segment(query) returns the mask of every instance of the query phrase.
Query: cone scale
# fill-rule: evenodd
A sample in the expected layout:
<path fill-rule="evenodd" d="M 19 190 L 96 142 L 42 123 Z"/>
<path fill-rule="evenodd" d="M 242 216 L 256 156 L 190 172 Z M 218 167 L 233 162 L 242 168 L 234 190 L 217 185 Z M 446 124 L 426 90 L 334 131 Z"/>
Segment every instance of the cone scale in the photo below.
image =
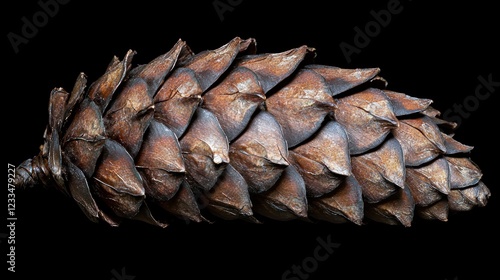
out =
<path fill-rule="evenodd" d="M 431 107 L 432 100 L 416 98 L 389 89 L 378 68 L 346 69 L 310 63 L 316 51 L 306 45 L 278 53 L 256 54 L 256 40 L 235 38 L 220 48 L 194 54 L 181 39 L 167 52 L 145 65 L 133 66 L 134 51 L 128 51 L 121 60 L 114 57 L 101 77 L 87 86 L 87 77 L 81 72 L 71 92 L 58 87 L 51 92 L 49 100 L 49 119 L 40 153 L 17 166 L 15 184 L 18 189 L 42 184 L 53 186 L 73 199 L 91 221 L 117 226 L 128 219 L 141 221 L 163 227 L 178 220 L 205 221 L 239 219 L 258 223 L 265 219 L 282 221 L 299 220 L 362 224 L 373 222 L 409 226 L 416 218 L 446 221 L 451 211 L 466 211 L 487 205 L 490 192 L 481 180 L 481 169 L 469 158 L 472 147 L 457 142 L 449 130 L 457 125 L 439 118 L 439 111 Z"/>

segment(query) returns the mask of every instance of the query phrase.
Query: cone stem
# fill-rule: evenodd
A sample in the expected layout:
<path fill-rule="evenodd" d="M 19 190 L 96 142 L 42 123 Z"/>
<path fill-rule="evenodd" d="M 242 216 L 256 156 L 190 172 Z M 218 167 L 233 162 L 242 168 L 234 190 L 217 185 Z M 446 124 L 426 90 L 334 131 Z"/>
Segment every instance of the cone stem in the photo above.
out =
<path fill-rule="evenodd" d="M 14 184 L 18 189 L 23 189 L 28 187 L 32 187 L 39 184 L 48 185 L 51 177 L 50 174 L 47 160 L 43 157 L 42 153 L 41 153 L 31 159 L 26 160 L 16 167 L 16 171 L 15 175 Z"/>

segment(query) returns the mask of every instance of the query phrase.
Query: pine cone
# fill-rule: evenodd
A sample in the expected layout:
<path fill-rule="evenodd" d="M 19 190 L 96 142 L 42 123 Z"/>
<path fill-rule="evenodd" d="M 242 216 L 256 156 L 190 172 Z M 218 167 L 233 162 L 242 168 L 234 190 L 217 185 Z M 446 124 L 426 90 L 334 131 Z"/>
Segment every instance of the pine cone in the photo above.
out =
<path fill-rule="evenodd" d="M 19 188 L 40 184 L 53 186 L 73 199 L 90 220 L 117 226 L 126 219 L 139 220 L 163 227 L 179 219 L 201 222 L 215 219 L 259 221 L 266 219 L 285 221 L 294 219 L 340 223 L 349 221 L 359 225 L 372 221 L 410 226 L 416 215 L 425 219 L 447 220 L 449 211 L 467 211 L 476 206 L 485 206 L 490 195 L 489 189 L 481 182 L 482 172 L 468 157 L 472 148 L 454 140 L 452 132 L 457 125 L 439 118 L 440 112 L 431 107 L 432 100 L 416 98 L 386 89 L 388 83 L 379 75 L 380 69 L 347 69 L 313 64 L 314 49 L 303 46 L 280 53 L 256 54 L 255 39 L 244 40 L 237 37 L 218 49 L 194 54 L 181 39 L 170 51 L 147 64 L 131 68 L 134 51 L 129 51 L 121 61 L 115 56 L 107 68 L 105 74 L 86 88 L 86 75 L 80 74 L 71 93 L 57 87 L 50 93 L 49 120 L 40 154 L 17 166 L 15 184 Z"/>

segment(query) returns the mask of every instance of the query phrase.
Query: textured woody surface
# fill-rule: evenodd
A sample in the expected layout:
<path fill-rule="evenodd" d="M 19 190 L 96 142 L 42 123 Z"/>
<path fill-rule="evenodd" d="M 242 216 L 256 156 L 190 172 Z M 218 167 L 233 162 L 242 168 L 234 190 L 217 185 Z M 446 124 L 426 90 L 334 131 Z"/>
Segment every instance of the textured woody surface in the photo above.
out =
<path fill-rule="evenodd" d="M 138 220 L 164 227 L 179 219 L 201 222 L 219 218 L 229 220 L 239 219 L 255 222 L 270 219 L 283 221 L 297 219 L 338 223 L 351 222 L 359 225 L 372 221 L 410 226 L 415 217 L 447 221 L 449 211 L 467 211 L 477 206 L 485 206 L 490 195 L 489 189 L 481 182 L 482 172 L 469 158 L 472 148 L 453 139 L 455 124 L 439 119 L 439 111 L 431 107 L 432 100 L 416 98 L 386 89 L 387 83 L 379 74 L 379 68 L 349 69 L 311 64 L 315 49 L 303 46 L 279 53 L 256 54 L 256 40 L 236 38 L 217 49 L 194 54 L 182 39 L 169 51 L 145 65 L 132 66 L 133 51 L 129 51 L 122 60 L 114 57 L 103 75 L 87 87 L 86 75 L 80 74 L 71 93 L 59 87 L 52 91 L 49 102 L 49 120 L 40 154 L 20 164 L 16 170 L 16 186 L 20 188 L 40 184 L 54 186 L 74 200 L 90 220 L 117 226 L 126 219 Z"/>

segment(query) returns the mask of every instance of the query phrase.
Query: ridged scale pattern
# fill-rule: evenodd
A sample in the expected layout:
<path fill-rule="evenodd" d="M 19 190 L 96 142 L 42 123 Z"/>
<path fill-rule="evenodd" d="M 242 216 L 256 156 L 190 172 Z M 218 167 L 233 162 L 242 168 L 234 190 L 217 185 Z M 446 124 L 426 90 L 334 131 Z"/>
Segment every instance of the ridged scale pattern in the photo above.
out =
<path fill-rule="evenodd" d="M 304 46 L 279 53 L 256 54 L 256 40 L 236 38 L 217 49 L 194 54 L 182 39 L 169 51 L 147 64 L 131 67 L 135 51 L 129 51 L 122 60 L 114 57 L 104 74 L 87 88 L 85 74 L 80 74 L 71 93 L 57 87 L 50 93 L 49 120 L 40 154 L 17 167 L 16 185 L 20 187 L 38 184 L 51 184 L 74 199 L 89 219 L 117 226 L 125 219 L 135 219 L 162 226 L 180 219 L 201 222 L 218 218 L 230 220 L 239 219 L 255 222 L 270 219 L 282 221 L 296 219 L 340 223 L 349 221 L 360 225 L 368 221 L 410 226 L 416 215 L 426 219 L 447 220 L 449 211 L 467 211 L 476 206 L 485 206 L 490 193 L 481 180 L 482 172 L 468 157 L 472 148 L 455 141 L 451 133 L 456 124 L 439 119 L 439 111 L 431 107 L 432 100 L 416 98 L 386 89 L 387 83 L 379 74 L 379 68 L 347 69 L 313 64 L 314 49 Z"/>

